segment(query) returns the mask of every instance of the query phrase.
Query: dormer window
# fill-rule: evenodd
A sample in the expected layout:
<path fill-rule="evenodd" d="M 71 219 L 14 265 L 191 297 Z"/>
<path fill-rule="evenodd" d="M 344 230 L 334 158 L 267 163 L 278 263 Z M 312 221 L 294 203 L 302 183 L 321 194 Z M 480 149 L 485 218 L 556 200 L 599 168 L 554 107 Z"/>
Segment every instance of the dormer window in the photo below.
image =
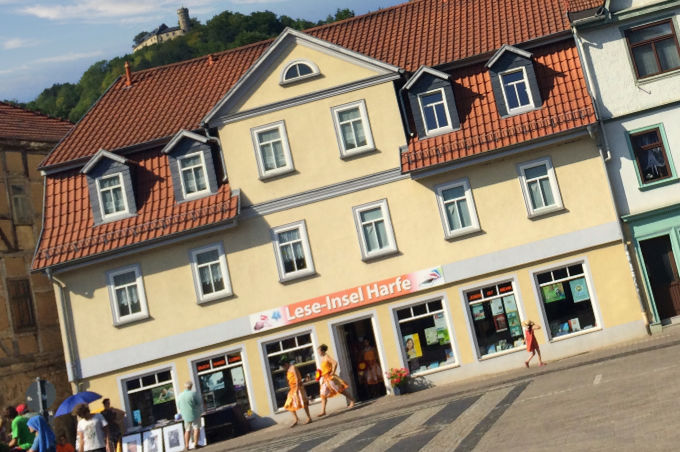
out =
<path fill-rule="evenodd" d="M 503 45 L 486 64 L 489 71 L 492 86 L 499 114 L 503 117 L 515 115 L 539 108 L 542 104 L 531 53 L 509 45 Z"/>
<path fill-rule="evenodd" d="M 280 83 L 282 85 L 288 84 L 318 76 L 320 72 L 317 66 L 312 62 L 304 60 L 296 60 L 285 66 L 282 72 Z"/>
<path fill-rule="evenodd" d="M 168 155 L 174 193 L 177 202 L 183 202 L 216 193 L 218 188 L 216 171 L 214 165 L 213 154 L 208 137 L 184 130 L 180 130 L 164 148 L 161 152 Z"/>
<path fill-rule="evenodd" d="M 206 171 L 204 159 L 202 153 L 193 153 L 177 159 L 181 174 L 182 187 L 185 198 L 198 195 L 204 192 L 208 189 Z"/>
<path fill-rule="evenodd" d="M 423 65 L 409 80 L 402 88 L 407 92 L 413 118 L 418 137 L 422 139 L 450 132 L 459 128 L 460 124 L 454 98 L 453 88 L 448 74 Z"/>
<path fill-rule="evenodd" d="M 136 205 L 134 195 L 131 170 L 128 160 L 122 156 L 100 149 L 80 171 L 87 176 L 89 196 L 93 215 L 94 225 L 115 221 L 132 216 L 136 214 Z"/>

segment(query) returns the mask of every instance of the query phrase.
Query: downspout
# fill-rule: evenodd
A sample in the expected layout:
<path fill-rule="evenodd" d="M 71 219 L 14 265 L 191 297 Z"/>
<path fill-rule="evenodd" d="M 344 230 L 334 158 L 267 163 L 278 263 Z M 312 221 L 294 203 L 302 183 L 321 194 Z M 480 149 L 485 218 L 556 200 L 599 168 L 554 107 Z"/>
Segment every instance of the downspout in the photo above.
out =
<path fill-rule="evenodd" d="M 48 267 L 45 271 L 46 275 L 53 285 L 57 285 L 59 289 L 57 293 L 61 307 L 64 335 L 66 342 L 66 348 L 68 353 L 69 363 L 67 370 L 69 376 L 77 391 L 79 391 L 81 382 L 79 367 L 77 360 L 77 351 L 73 342 L 74 334 L 73 320 L 67 305 L 68 291 L 66 284 L 62 281 L 56 278 L 53 274 L 51 268 Z"/>
<path fill-rule="evenodd" d="M 609 180 L 609 172 L 606 164 L 611 160 L 611 152 L 607 135 L 604 127 L 604 123 L 598 107 L 598 100 L 591 88 L 591 77 L 589 69 L 589 62 L 585 59 L 582 47 L 582 42 L 575 25 L 572 23 L 571 28 L 579 57 L 582 63 L 581 65 L 585 74 L 587 90 L 592 99 L 595 112 L 602 138 L 602 144 L 596 141 L 607 179 L 607 184 L 609 191 L 611 201 L 614 206 L 617 217 L 617 222 L 629 267 L 641 312 L 642 317 L 648 332 L 650 332 L 650 320 L 647 314 L 647 310 L 641 294 L 640 287 L 629 249 L 630 243 L 626 241 L 625 235 L 611 184 Z M 593 132 L 589 129 L 592 138 Z M 605 10 L 609 16 L 608 8 Z M 608 6 L 609 2 L 605 4 Z"/>

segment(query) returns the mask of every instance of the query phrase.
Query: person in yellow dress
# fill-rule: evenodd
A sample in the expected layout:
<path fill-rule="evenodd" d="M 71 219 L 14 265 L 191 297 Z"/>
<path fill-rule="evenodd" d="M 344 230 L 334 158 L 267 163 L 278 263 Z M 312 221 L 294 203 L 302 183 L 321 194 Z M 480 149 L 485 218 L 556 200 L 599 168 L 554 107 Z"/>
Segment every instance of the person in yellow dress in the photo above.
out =
<path fill-rule="evenodd" d="M 326 409 L 327 399 L 340 394 L 344 395 L 348 403 L 348 407 L 351 408 L 354 406 L 354 399 L 350 395 L 346 393 L 348 386 L 345 382 L 336 375 L 336 371 L 338 364 L 327 352 L 328 348 L 324 343 L 318 347 L 317 352 L 322 359 L 321 364 L 320 395 L 322 404 L 320 416 L 326 415 Z"/>
<path fill-rule="evenodd" d="M 284 406 L 285 409 L 291 412 L 295 420 L 293 424 L 290 425 L 291 428 L 296 426 L 299 421 L 296 411 L 303 408 L 307 416 L 307 420 L 304 424 L 308 424 L 312 422 L 311 416 L 309 411 L 307 394 L 304 387 L 301 375 L 296 366 L 292 364 L 291 360 L 283 357 L 280 362 L 281 365 L 286 372 L 289 390 Z"/>

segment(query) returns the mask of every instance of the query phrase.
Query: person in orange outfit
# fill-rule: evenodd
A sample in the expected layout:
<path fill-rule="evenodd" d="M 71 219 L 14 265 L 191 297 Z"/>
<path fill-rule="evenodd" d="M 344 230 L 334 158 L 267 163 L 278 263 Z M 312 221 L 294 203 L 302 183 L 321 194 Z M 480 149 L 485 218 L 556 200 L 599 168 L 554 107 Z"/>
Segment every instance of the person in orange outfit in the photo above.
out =
<path fill-rule="evenodd" d="M 363 343 L 363 361 L 367 367 L 364 371 L 364 378 L 368 388 L 368 392 L 371 397 L 377 397 L 379 394 L 379 390 L 378 386 L 382 379 L 382 370 L 378 361 L 378 358 L 376 350 L 371 344 L 368 338 L 364 338 Z"/>
<path fill-rule="evenodd" d="M 300 372 L 295 365 L 293 365 L 291 361 L 285 357 L 283 357 L 280 363 L 286 372 L 289 390 L 284 406 L 285 409 L 291 412 L 295 420 L 293 424 L 289 427 L 295 427 L 299 421 L 296 411 L 303 408 L 307 416 L 307 420 L 304 424 L 308 424 L 312 422 L 311 416 L 309 411 L 307 394 L 305 390 Z"/>
<path fill-rule="evenodd" d="M 326 409 L 327 399 L 340 394 L 344 395 L 348 403 L 348 407 L 351 408 L 354 406 L 354 399 L 350 395 L 346 393 L 348 386 L 345 382 L 336 375 L 336 371 L 338 364 L 327 352 L 328 348 L 324 343 L 317 348 L 318 355 L 322 357 L 321 366 L 320 395 L 322 403 L 320 416 L 326 415 Z"/>
<path fill-rule="evenodd" d="M 545 364 L 542 360 L 539 346 L 534 335 L 534 330 L 541 329 L 540 325 L 536 325 L 532 320 L 528 320 L 523 323 L 525 327 L 525 336 L 526 340 L 527 350 L 530 354 L 528 358 L 525 362 L 525 365 L 528 369 L 530 360 L 532 359 L 534 355 L 538 355 L 539 366 L 544 366 Z"/>

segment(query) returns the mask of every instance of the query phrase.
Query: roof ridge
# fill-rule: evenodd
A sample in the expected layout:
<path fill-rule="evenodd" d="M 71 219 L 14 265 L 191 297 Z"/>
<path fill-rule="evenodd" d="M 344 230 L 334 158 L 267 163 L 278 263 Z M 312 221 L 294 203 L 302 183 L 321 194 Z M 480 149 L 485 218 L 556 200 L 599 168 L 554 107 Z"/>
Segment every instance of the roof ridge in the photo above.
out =
<path fill-rule="evenodd" d="M 4 101 L 0 101 L 0 104 L 4 105 L 11 108 L 24 112 L 32 114 L 49 119 L 53 119 L 59 121 L 73 125 L 74 123 L 69 120 L 49 115 L 40 111 L 32 110 L 12 104 Z"/>

